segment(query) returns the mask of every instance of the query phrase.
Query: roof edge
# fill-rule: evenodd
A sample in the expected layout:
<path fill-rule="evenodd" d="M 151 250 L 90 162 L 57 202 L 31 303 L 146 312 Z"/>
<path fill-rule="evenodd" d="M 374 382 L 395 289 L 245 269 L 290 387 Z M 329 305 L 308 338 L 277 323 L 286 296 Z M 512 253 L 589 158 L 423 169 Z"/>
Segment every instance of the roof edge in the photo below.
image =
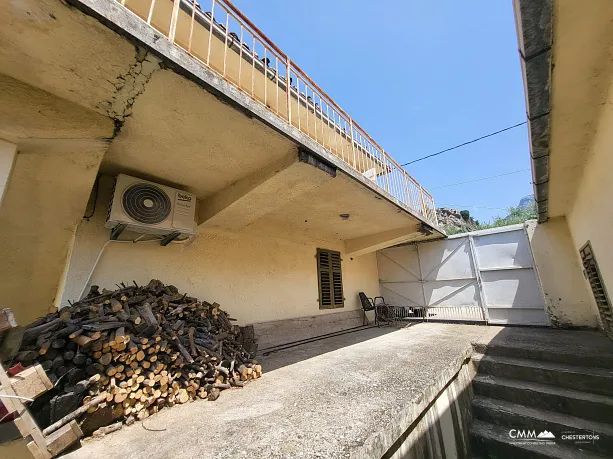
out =
<path fill-rule="evenodd" d="M 550 120 L 553 30 L 553 0 L 513 0 L 521 65 L 524 85 L 530 142 L 531 163 L 534 191 L 538 215 L 538 223 L 545 223 L 549 218 L 548 210 L 550 138 Z"/>

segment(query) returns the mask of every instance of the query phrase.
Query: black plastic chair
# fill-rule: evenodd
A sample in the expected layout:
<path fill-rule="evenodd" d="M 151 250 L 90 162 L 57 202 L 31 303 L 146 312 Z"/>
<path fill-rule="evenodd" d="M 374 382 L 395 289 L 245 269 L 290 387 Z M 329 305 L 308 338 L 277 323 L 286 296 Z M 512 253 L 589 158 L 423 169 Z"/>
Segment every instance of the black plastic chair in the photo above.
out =
<path fill-rule="evenodd" d="M 368 298 L 364 292 L 360 292 L 360 301 L 362 304 L 362 308 L 364 311 L 364 320 L 362 321 L 362 325 L 368 325 L 368 318 L 365 314 L 369 311 L 375 311 L 375 325 L 379 325 L 377 310 L 377 308 L 375 305 L 375 300 L 382 297 L 378 296 L 373 300 L 372 298 Z"/>

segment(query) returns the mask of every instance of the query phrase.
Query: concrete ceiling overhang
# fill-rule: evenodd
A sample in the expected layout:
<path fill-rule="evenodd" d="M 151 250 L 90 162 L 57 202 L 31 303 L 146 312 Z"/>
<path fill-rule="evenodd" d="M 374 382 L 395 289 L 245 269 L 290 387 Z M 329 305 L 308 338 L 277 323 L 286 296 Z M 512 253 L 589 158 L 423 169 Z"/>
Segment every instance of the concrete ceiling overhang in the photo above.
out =
<path fill-rule="evenodd" d="M 337 172 L 333 179 L 321 181 L 249 222 L 249 228 L 292 228 L 311 232 L 327 239 L 350 240 L 358 252 L 362 237 L 395 233 L 396 239 L 445 237 L 437 228 L 429 228 L 405 205 L 376 187 L 367 179 L 303 134 L 287 125 L 162 37 L 115 1 L 70 0 L 71 8 L 58 0 L 25 0 L 8 8 L 0 28 L 0 71 L 16 79 L 72 102 L 114 120 L 116 129 L 100 170 L 107 173 L 123 172 L 191 191 L 202 201 L 290 155 L 298 156 L 299 150 L 307 152 Z M 305 169 L 295 168 L 299 177 Z M 340 214 L 350 214 L 348 219 L 341 219 Z"/>
<path fill-rule="evenodd" d="M 606 0 L 514 0 L 520 56 L 525 88 L 534 188 L 540 222 L 566 214 L 571 208 L 595 131 L 601 107 L 605 103 L 613 69 L 613 28 L 611 24 L 613 16 L 613 3 Z"/>

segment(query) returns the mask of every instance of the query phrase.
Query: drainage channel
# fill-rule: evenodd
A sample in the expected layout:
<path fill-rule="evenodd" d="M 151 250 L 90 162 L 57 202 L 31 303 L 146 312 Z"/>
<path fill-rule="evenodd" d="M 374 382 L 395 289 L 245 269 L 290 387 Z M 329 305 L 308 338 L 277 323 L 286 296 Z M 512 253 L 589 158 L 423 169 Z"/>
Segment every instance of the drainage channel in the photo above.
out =
<path fill-rule="evenodd" d="M 377 327 L 376 325 L 370 325 L 368 326 L 360 326 L 326 334 L 316 336 L 286 343 L 275 346 L 261 350 L 263 356 L 267 356 L 273 353 L 306 344 L 334 337 L 369 329 Z"/>

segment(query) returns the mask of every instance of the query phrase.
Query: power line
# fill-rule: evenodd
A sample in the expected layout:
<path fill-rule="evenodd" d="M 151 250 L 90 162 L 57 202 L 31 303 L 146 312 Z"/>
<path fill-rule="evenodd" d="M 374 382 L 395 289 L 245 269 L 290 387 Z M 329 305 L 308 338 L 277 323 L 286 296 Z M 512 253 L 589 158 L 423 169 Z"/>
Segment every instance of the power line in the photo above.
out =
<path fill-rule="evenodd" d="M 482 181 L 486 180 L 500 177 L 519 173 L 529 171 L 531 170 L 528 167 L 527 169 L 523 169 L 505 173 L 487 177 L 484 177 L 472 180 L 445 185 L 436 187 L 428 188 L 430 190 L 440 189 L 443 188 L 456 186 L 471 183 Z"/>
<path fill-rule="evenodd" d="M 523 122 L 519 123 L 505 128 L 489 134 L 480 137 L 446 149 L 417 159 L 403 164 L 401 165 L 404 166 L 409 165 L 422 160 L 433 157 L 452 150 L 471 144 L 484 139 L 518 127 L 527 124 L 527 120 Z"/>

